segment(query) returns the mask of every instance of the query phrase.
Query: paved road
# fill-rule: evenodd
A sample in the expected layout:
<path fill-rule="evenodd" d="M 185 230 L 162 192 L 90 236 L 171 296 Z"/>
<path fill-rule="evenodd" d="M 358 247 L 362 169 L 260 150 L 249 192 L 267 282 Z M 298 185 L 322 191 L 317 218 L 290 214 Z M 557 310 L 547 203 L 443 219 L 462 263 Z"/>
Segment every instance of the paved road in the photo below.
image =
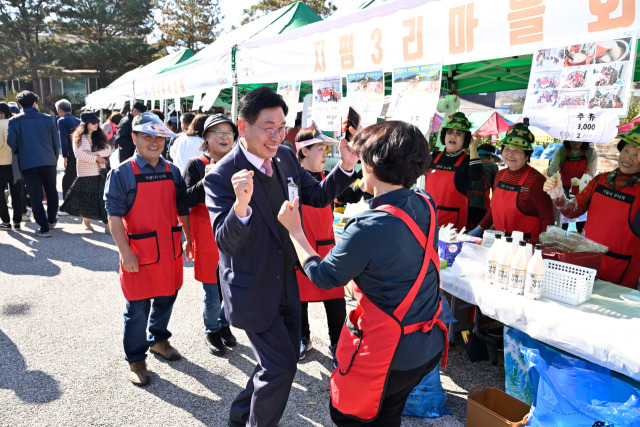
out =
<path fill-rule="evenodd" d="M 152 384 L 145 388 L 134 387 L 128 380 L 128 370 L 122 350 L 122 332 L 124 301 L 119 285 L 117 272 L 118 254 L 111 237 L 103 233 L 102 225 L 94 222 L 95 232 L 85 231 L 80 218 L 62 216 L 52 238 L 39 238 L 34 235 L 35 222 L 24 223 L 22 232 L 0 232 L 0 426 L 61 425 L 70 426 L 103 425 L 107 426 L 138 425 L 225 426 L 231 401 L 244 385 L 256 362 L 245 334 L 234 328 L 240 346 L 224 357 L 212 356 L 205 347 L 201 309 L 202 288 L 194 279 L 192 265 L 185 264 L 185 284 L 179 294 L 169 327 L 175 336 L 170 340 L 185 358 L 175 362 L 167 362 L 152 355 L 147 360 L 152 376 Z M 310 304 L 310 316 L 314 348 L 300 365 L 287 407 L 280 426 L 332 426 L 328 413 L 330 361 L 323 304 Z M 454 414 L 435 420 L 407 417 L 403 418 L 403 426 L 464 426 L 466 409 L 465 390 L 479 382 L 504 388 L 504 368 L 491 366 L 488 362 L 470 364 L 463 349 L 459 345 L 452 348 L 448 368 L 442 375 L 442 383 L 448 395 L 447 405 Z"/>

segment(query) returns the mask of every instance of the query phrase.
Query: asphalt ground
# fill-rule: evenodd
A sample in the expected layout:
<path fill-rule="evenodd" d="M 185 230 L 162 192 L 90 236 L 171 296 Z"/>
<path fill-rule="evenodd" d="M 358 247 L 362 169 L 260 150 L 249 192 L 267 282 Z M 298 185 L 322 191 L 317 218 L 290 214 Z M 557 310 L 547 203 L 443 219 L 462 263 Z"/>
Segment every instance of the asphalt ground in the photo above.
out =
<path fill-rule="evenodd" d="M 232 328 L 239 342 L 238 346 L 222 358 L 210 354 L 204 340 L 202 313 L 202 286 L 194 280 L 192 263 L 185 263 L 184 285 L 178 296 L 169 326 L 173 336 L 170 342 L 184 355 L 180 361 L 168 362 L 150 354 L 147 360 L 152 379 L 150 386 L 139 388 L 130 383 L 122 346 L 123 312 L 125 305 L 118 279 L 118 253 L 111 236 L 104 234 L 102 223 L 92 221 L 95 232 L 85 230 L 81 218 L 65 216 L 60 218 L 51 238 L 41 238 L 34 235 L 37 225 L 32 221 L 24 223 L 21 231 L 0 231 L 0 426 L 136 426 L 141 425 L 226 426 L 230 403 L 246 383 L 255 363 L 255 358 L 244 331 Z M 280 426 L 332 426 L 328 411 L 331 364 L 328 349 L 329 343 L 323 304 L 316 303 L 309 306 L 313 348 L 301 362 Z M 486 362 L 470 363 L 462 345 L 458 343 L 450 349 L 448 368 L 441 371 L 442 384 L 447 396 L 447 407 L 454 414 L 435 419 L 403 417 L 402 426 L 464 426 L 467 390 L 478 382 L 504 389 L 504 367 Z M 353 301 L 347 301 L 348 308 L 353 308 Z"/>

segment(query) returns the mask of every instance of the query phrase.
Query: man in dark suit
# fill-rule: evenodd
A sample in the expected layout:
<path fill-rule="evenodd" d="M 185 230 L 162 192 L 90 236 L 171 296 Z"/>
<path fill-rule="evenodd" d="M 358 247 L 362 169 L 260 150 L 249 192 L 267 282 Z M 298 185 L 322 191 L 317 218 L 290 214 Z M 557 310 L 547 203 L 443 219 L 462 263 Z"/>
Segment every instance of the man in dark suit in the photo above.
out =
<path fill-rule="evenodd" d="M 258 363 L 245 388 L 231 404 L 229 426 L 276 426 L 284 410 L 297 367 L 300 337 L 300 299 L 294 266 L 297 261 L 295 250 L 286 230 L 276 218 L 284 201 L 294 198 L 299 193 L 302 203 L 316 207 L 325 207 L 353 181 L 352 174 L 357 158 L 344 141 L 340 145 L 341 161 L 323 181 L 319 182 L 300 166 L 293 151 L 281 144 L 287 132 L 285 119 L 288 109 L 282 97 L 269 88 L 263 87 L 246 94 L 240 102 L 238 126 L 240 137 L 238 144 L 215 167 L 205 178 L 206 201 L 220 255 L 220 279 L 227 317 L 233 326 L 245 330 L 254 350 Z"/>

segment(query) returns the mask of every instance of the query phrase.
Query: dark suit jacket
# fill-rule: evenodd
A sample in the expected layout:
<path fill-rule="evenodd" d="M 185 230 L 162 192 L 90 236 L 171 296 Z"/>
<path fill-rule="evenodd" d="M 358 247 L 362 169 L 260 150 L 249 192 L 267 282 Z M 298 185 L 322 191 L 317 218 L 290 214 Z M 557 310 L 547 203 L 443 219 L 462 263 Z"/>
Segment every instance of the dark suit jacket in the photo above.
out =
<path fill-rule="evenodd" d="M 132 123 L 134 116 L 130 113 L 125 117 L 123 118 L 119 124 L 115 142 L 117 144 L 119 152 L 119 161 L 121 163 L 134 155 L 135 147 L 131 134 L 132 134 Z"/>
<path fill-rule="evenodd" d="M 210 216 L 215 238 L 220 252 L 220 282 L 225 303 L 225 314 L 233 326 L 259 333 L 270 327 L 278 313 L 278 308 L 284 284 L 284 251 L 276 226 L 277 219 L 273 217 L 265 195 L 258 180 L 254 176 L 254 188 L 250 206 L 252 210 L 250 221 L 245 227 L 232 210 L 236 198 L 231 182 L 232 175 L 244 169 L 252 170 L 252 166 L 242 152 L 238 143 L 216 166 L 205 178 L 206 203 Z M 322 182 L 318 182 L 301 166 L 292 150 L 287 147 L 281 146 L 273 160 L 278 168 L 281 184 L 288 195 L 286 179 L 291 176 L 298 187 L 301 202 L 309 206 L 322 207 L 329 205 L 354 179 L 343 173 L 337 166 Z"/>

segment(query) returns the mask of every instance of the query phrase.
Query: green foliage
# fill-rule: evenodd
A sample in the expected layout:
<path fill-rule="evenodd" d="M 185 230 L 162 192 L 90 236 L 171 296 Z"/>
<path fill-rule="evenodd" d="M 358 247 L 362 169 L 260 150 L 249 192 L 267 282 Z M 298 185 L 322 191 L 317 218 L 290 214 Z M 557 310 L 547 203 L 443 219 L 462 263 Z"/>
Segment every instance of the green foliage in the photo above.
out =
<path fill-rule="evenodd" d="M 220 32 L 216 30 L 224 16 L 220 11 L 219 0 L 164 0 L 162 7 L 162 17 L 157 23 L 159 29 L 163 34 L 157 46 L 170 50 L 177 50 L 183 48 L 188 48 L 195 52 L 214 42 Z"/>
<path fill-rule="evenodd" d="M 157 50 L 146 43 L 146 38 L 153 29 L 152 11 L 155 4 L 155 0 L 129 0 L 117 2 L 105 0 L 58 0 L 57 20 L 52 23 L 59 42 L 56 51 L 58 60 L 68 69 L 94 69 L 98 71 L 99 86 L 103 87 L 125 72 L 154 60 Z"/>
<path fill-rule="evenodd" d="M 632 96 L 630 101 L 628 113 L 627 117 L 620 119 L 620 125 L 624 125 L 632 120 L 640 114 L 640 96 Z"/>
<path fill-rule="evenodd" d="M 263 16 L 269 12 L 277 10 L 281 8 L 295 3 L 295 0 L 261 0 L 258 4 L 254 5 L 247 9 L 243 9 L 244 18 L 240 25 L 243 25 L 257 19 Z M 337 8 L 332 1 L 322 0 L 302 0 L 302 2 L 308 6 L 316 13 L 323 18 L 327 17 L 337 10 Z"/>

